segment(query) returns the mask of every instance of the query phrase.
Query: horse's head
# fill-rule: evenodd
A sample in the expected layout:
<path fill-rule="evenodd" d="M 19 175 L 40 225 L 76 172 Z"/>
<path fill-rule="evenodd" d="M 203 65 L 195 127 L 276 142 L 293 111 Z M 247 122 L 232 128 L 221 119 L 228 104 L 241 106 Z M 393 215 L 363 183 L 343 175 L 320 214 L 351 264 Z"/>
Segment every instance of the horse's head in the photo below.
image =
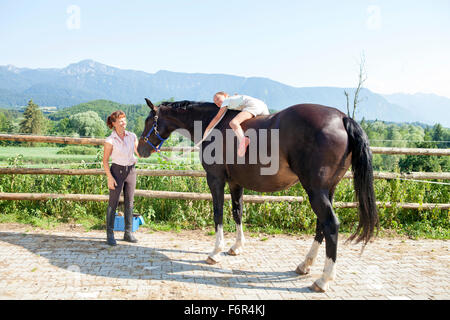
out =
<path fill-rule="evenodd" d="M 139 155 L 145 158 L 150 156 L 154 152 L 158 152 L 162 146 L 165 140 L 167 140 L 173 130 L 171 130 L 169 125 L 162 115 L 161 110 L 161 106 L 154 106 L 150 100 L 146 98 L 146 102 L 150 109 L 149 115 L 146 119 L 144 129 L 140 137 L 138 145 L 138 151 Z"/>

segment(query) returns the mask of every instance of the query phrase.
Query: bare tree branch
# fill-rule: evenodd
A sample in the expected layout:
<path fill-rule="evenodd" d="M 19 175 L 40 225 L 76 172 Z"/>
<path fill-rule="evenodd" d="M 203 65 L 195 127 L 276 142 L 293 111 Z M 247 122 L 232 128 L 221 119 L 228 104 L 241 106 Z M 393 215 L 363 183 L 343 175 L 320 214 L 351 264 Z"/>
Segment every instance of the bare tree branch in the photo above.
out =
<path fill-rule="evenodd" d="M 363 87 L 364 84 L 367 79 L 367 74 L 365 66 L 365 58 L 364 51 L 361 55 L 360 60 L 359 67 L 358 84 L 355 91 L 353 101 L 353 106 L 352 115 L 350 115 L 350 109 L 349 94 L 346 89 L 345 91 L 344 89 L 344 94 L 346 97 L 346 101 L 347 113 L 348 117 L 355 118 L 356 110 L 360 102 L 362 102 L 362 101 L 359 97 L 360 92 Z"/>
<path fill-rule="evenodd" d="M 365 57 L 364 53 L 362 53 L 360 59 L 359 71 L 358 80 L 358 85 L 354 95 L 353 108 L 352 117 L 354 120 L 356 110 L 358 105 L 361 101 L 359 98 L 359 95 L 364 83 L 367 79 L 367 74 L 365 68 Z"/>
<path fill-rule="evenodd" d="M 346 96 L 346 100 L 347 114 L 349 118 L 350 116 L 349 101 L 349 93 L 345 90 L 344 89 L 344 95 Z"/>

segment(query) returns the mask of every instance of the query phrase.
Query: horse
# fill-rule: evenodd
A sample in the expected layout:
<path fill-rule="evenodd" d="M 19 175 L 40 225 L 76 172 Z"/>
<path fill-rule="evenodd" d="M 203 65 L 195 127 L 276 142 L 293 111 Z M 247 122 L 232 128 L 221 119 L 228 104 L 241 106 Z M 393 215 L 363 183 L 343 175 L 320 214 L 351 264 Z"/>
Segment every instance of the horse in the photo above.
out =
<path fill-rule="evenodd" d="M 242 123 L 242 127 L 246 134 L 252 130 L 260 134 L 263 130 L 278 133 L 278 140 L 276 144 L 270 139 L 267 146 L 271 153 L 278 152 L 278 170 L 273 174 L 262 174 L 262 169 L 267 168 L 267 160 L 265 164 L 258 155 L 255 163 L 248 162 L 254 150 L 259 151 L 261 144 L 256 143 L 255 137 L 250 138 L 250 144 L 244 160 L 232 157 L 233 161 L 206 161 L 203 157 L 201 160 L 212 196 L 216 239 L 213 251 L 208 256 L 206 260 L 207 264 L 214 264 L 220 261 L 220 255 L 224 248 L 223 221 L 224 187 L 228 182 L 232 204 L 232 213 L 236 226 L 236 242 L 228 251 L 229 256 L 242 254 L 245 240 L 242 227 L 243 197 L 244 188 L 260 192 L 273 192 L 286 189 L 299 182 L 306 191 L 311 207 L 317 217 L 315 236 L 312 246 L 304 259 L 295 270 L 300 275 L 308 274 L 316 258 L 319 247 L 325 237 L 326 260 L 322 275 L 309 287 L 316 292 L 325 292 L 329 287 L 330 282 L 335 279 L 339 223 L 332 206 L 335 189 L 351 165 L 358 208 L 359 222 L 355 232 L 349 237 L 347 241 L 363 242 L 363 248 L 374 235 L 374 229 L 379 226 L 373 183 L 372 155 L 369 145 L 368 137 L 358 123 L 336 108 L 315 104 L 296 104 L 273 114 L 257 116 Z M 164 102 L 156 106 L 146 97 L 146 102 L 150 110 L 138 143 L 138 153 L 145 158 L 160 150 L 163 143 L 177 128 L 194 143 L 201 142 L 200 152 L 205 151 L 208 146 L 230 130 L 229 123 L 239 111 L 229 109 L 213 131 L 220 133 L 201 141 L 205 129 L 219 109 L 214 103 L 189 101 Z M 222 160 L 230 153 L 236 154 L 237 145 L 228 139 L 215 152 L 218 160 Z M 196 123 L 201 126 L 200 134 L 195 132 Z"/>

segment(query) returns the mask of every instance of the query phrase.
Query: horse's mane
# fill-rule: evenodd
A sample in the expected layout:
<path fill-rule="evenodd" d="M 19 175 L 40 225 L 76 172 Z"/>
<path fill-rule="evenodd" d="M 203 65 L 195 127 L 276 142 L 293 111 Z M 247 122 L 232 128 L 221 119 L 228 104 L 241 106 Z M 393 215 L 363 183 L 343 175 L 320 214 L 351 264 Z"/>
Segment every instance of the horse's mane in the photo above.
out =
<path fill-rule="evenodd" d="M 186 109 L 190 106 L 192 105 L 193 101 L 186 100 L 182 100 L 182 101 L 171 102 L 167 102 L 167 101 L 161 103 L 160 106 L 167 106 L 176 109 L 180 108 L 181 109 Z"/>
<path fill-rule="evenodd" d="M 193 109 L 197 107 L 203 107 L 215 105 L 213 103 L 209 102 L 202 102 L 186 100 L 181 100 L 183 101 L 169 102 L 163 102 L 159 105 L 161 106 L 165 106 L 169 107 L 173 109 L 178 109 L 189 110 Z"/>

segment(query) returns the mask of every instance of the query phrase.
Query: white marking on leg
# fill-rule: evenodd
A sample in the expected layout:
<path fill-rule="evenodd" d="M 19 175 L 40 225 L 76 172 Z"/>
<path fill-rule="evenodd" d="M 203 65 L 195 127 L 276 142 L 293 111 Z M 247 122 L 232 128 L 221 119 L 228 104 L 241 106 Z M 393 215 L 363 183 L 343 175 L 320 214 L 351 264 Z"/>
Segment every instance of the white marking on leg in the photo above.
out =
<path fill-rule="evenodd" d="M 216 262 L 218 262 L 220 259 L 220 254 L 223 249 L 225 244 L 224 241 L 223 229 L 223 225 L 218 225 L 217 228 L 216 236 L 216 240 L 214 250 L 210 253 L 209 257 Z"/>
<path fill-rule="evenodd" d="M 314 241 L 310 249 L 310 250 L 306 256 L 304 261 L 298 266 L 298 268 L 303 274 L 307 274 L 310 272 L 310 268 L 313 264 L 317 256 L 319 247 L 320 247 L 320 243 L 318 241 L 314 240 Z"/>
<path fill-rule="evenodd" d="M 234 252 L 237 255 L 241 253 L 244 246 L 245 240 L 244 234 L 243 232 L 243 228 L 242 224 L 237 224 L 236 227 L 236 241 L 234 245 L 231 248 Z"/>
<path fill-rule="evenodd" d="M 336 263 L 330 258 L 326 258 L 325 264 L 322 276 L 317 280 L 314 283 L 324 291 L 328 290 L 329 282 L 335 279 L 336 271 L 335 266 L 336 268 Z"/>

